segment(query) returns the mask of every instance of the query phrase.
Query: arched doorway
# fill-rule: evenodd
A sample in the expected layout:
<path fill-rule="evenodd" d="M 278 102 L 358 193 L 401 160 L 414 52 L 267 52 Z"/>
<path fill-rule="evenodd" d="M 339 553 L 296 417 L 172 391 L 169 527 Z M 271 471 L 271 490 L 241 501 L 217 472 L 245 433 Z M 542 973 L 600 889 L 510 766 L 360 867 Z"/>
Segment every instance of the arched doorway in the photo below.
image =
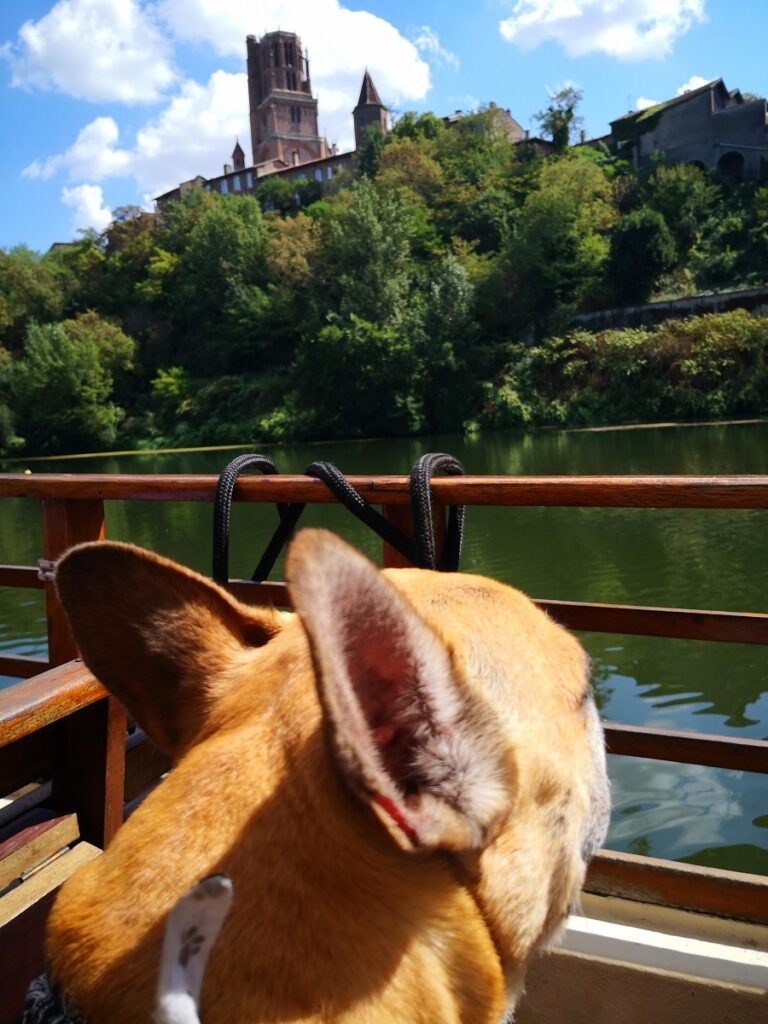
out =
<path fill-rule="evenodd" d="M 722 155 L 718 161 L 717 168 L 721 175 L 727 180 L 731 182 L 739 182 L 743 180 L 744 174 L 744 158 L 742 154 L 735 151 L 728 151 Z"/>

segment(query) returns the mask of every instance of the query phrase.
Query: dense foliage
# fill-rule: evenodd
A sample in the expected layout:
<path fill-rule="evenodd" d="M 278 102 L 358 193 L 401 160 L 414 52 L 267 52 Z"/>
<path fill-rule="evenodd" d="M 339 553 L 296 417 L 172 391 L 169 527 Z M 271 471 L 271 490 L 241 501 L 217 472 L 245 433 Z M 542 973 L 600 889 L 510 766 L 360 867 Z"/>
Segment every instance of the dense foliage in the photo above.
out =
<path fill-rule="evenodd" d="M 578 92 L 557 93 L 538 119 L 555 144 L 551 153 L 534 141 L 511 145 L 496 107 L 446 126 L 432 115 L 405 114 L 387 136 L 370 128 L 355 174 L 337 175 L 330 193 L 322 197 L 318 183 L 266 180 L 254 197 L 195 191 L 157 217 L 135 208 L 121 209 L 108 229 L 41 256 L 22 248 L 0 252 L 0 451 L 37 453 L 163 444 L 209 444 L 276 439 L 377 436 L 541 424 L 590 424 L 660 418 L 764 414 L 767 406 L 765 355 L 768 319 L 739 312 L 667 324 L 655 330 L 569 332 L 573 314 L 665 296 L 759 284 L 768 280 L 768 188 L 757 183 L 731 184 L 693 166 L 669 166 L 660 160 L 638 175 L 600 147 L 572 147 Z"/>

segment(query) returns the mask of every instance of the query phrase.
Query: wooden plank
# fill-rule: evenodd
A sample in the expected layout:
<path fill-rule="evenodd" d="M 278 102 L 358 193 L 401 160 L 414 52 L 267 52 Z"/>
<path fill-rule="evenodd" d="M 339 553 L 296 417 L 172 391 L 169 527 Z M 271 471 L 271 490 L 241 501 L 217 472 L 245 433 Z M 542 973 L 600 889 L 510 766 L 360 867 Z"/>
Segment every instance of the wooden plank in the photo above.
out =
<path fill-rule="evenodd" d="M 734 737 L 605 723 L 606 746 L 609 753 L 761 773 L 768 773 L 768 742 Z"/>
<path fill-rule="evenodd" d="M 83 542 L 104 539 L 105 531 L 103 503 L 99 499 L 75 502 L 54 498 L 44 498 L 41 503 L 42 533 L 42 554 L 44 558 L 54 561 L 73 545 Z M 46 587 L 46 610 L 48 625 L 48 654 L 51 665 L 56 666 L 68 661 L 77 656 L 77 647 L 71 635 L 66 618 L 54 586 L 50 585 Z"/>
<path fill-rule="evenodd" d="M 12 655 L 0 655 L 0 675 L 4 675 L 23 679 L 27 679 L 46 671 L 51 667 L 49 661 L 45 658 L 34 656 Z"/>
<path fill-rule="evenodd" d="M 101 700 L 78 710 L 61 723 L 63 734 L 63 754 L 54 778 L 53 798 L 58 806 L 71 808 L 77 813 L 82 837 L 102 849 L 106 848 L 122 822 L 123 798 L 125 779 L 125 747 L 127 723 L 125 710 L 115 697 L 108 696 L 106 700 Z"/>
<path fill-rule="evenodd" d="M 763 924 L 768 924 L 768 877 L 728 871 L 604 850 L 601 850 L 590 864 L 584 889 L 589 892 L 613 896 Z"/>
<path fill-rule="evenodd" d="M 57 891 L 53 889 L 0 929 L 0 1022 L 12 1022 L 24 1009 L 27 989 L 31 981 L 46 969 L 44 947 L 45 925 Z"/>
<path fill-rule="evenodd" d="M 513 477 L 475 476 L 434 478 L 430 485 L 436 501 L 445 504 L 519 506 L 666 508 L 768 508 L 768 475 L 730 476 L 605 476 Z M 91 474 L 0 474 L 0 496 L 41 498 L 47 500 L 160 500 L 212 501 L 218 477 L 213 475 Z M 336 500 L 321 481 L 301 475 L 286 474 L 278 476 L 241 477 L 236 484 L 233 500 L 263 502 L 294 501 L 332 504 Z M 409 504 L 408 477 L 399 476 L 348 476 L 348 481 L 368 501 L 375 504 Z"/>
<path fill-rule="evenodd" d="M 0 899 L 0 926 L 3 926 L 30 907 L 38 900 L 44 897 L 57 888 L 81 867 L 95 859 L 102 851 L 88 842 L 79 842 L 72 848 L 32 875 L 18 886 L 8 891 Z"/>
<path fill-rule="evenodd" d="M 31 679 L 0 691 L 0 748 L 14 742 L 70 715 L 77 710 L 105 698 L 106 692 L 80 660 L 76 660 L 39 675 Z"/>
<path fill-rule="evenodd" d="M 579 630 L 737 643 L 768 644 L 768 614 L 756 613 L 743 613 L 641 606 L 628 606 L 547 600 L 536 600 L 536 604 L 567 628 Z"/>
<path fill-rule="evenodd" d="M 34 589 L 45 589 L 46 584 L 38 575 L 38 570 L 34 567 L 3 564 L 0 567 L 0 586 L 7 587 Z"/>
<path fill-rule="evenodd" d="M 38 865 L 65 847 L 69 846 L 79 838 L 79 830 L 77 816 L 73 813 L 60 815 L 54 812 L 37 810 L 26 815 L 17 823 L 18 831 L 11 837 L 0 843 L 0 891 L 15 880 L 27 874 Z"/>

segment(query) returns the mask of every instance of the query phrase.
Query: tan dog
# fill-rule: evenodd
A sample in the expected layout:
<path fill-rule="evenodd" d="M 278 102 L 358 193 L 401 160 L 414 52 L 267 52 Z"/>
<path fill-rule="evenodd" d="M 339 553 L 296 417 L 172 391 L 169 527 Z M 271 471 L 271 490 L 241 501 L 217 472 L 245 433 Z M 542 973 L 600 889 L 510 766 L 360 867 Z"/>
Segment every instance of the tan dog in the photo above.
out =
<path fill-rule="evenodd" d="M 603 743 L 581 646 L 520 593 L 482 577 L 405 569 L 380 571 L 333 534 L 312 530 L 301 532 L 288 553 L 287 576 L 297 616 L 243 606 L 209 581 L 158 556 L 122 544 L 100 543 L 77 547 L 59 564 L 57 585 L 85 662 L 161 747 L 175 755 L 175 768 L 121 829 L 107 852 L 64 885 L 50 917 L 48 947 L 53 978 L 89 1023 L 148 1022 L 153 1005 L 166 918 L 184 893 L 205 877 L 220 872 L 232 879 L 235 900 L 207 964 L 200 1008 L 204 1024 L 303 1022 L 345 1024 L 496 1024 L 515 1005 L 531 953 L 557 933 L 583 882 L 586 862 L 604 837 L 609 809 Z"/>

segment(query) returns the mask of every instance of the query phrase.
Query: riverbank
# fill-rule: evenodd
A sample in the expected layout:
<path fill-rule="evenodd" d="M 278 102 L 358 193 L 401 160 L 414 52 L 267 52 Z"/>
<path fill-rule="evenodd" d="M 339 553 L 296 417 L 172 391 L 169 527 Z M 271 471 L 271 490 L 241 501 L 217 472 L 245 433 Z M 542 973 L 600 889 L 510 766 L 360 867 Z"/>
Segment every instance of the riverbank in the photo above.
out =
<path fill-rule="evenodd" d="M 0 464 L 15 467 L 31 464 L 100 459 L 168 455 L 180 455 L 244 450 L 267 449 L 279 447 L 279 442 L 264 442 L 260 444 L 237 444 L 167 448 L 146 448 L 129 450 L 66 454 L 47 456 L 33 456 L 1 459 Z M 563 428 L 549 427 L 540 428 L 544 431 L 560 430 L 564 433 L 579 434 L 635 431 L 717 427 L 753 426 L 768 423 L 766 418 L 734 419 L 621 424 L 604 426 Z M 375 443 L 387 441 L 381 437 L 361 439 L 336 439 L 304 442 L 311 446 L 334 445 L 347 443 Z M 419 436 L 412 438 L 415 443 L 419 441 Z"/>

